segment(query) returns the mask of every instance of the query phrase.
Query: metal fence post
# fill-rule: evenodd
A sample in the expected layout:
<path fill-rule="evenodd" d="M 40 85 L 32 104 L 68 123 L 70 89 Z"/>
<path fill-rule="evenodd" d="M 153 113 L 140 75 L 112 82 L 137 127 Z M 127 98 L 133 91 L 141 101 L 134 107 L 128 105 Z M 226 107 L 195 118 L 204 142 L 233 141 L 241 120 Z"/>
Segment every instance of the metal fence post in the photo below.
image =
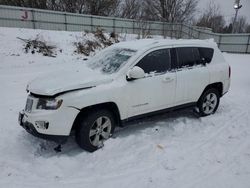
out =
<path fill-rule="evenodd" d="M 68 30 L 67 25 L 67 14 L 65 12 L 64 16 L 65 20 L 64 19 L 65 28 L 66 32 Z"/>
<path fill-rule="evenodd" d="M 181 33 L 180 24 L 178 24 L 178 38 L 181 38 Z"/>
<path fill-rule="evenodd" d="M 34 14 L 35 10 L 31 9 L 31 20 L 33 28 L 34 29 L 36 29 L 35 20 Z"/>
<path fill-rule="evenodd" d="M 195 27 L 191 26 L 192 30 L 191 35 L 192 39 L 195 39 L 194 28 Z"/>
<path fill-rule="evenodd" d="M 116 28 L 116 24 L 115 23 L 116 19 L 114 17 L 113 19 L 113 31 L 115 34 Z"/>
<path fill-rule="evenodd" d="M 182 32 L 183 27 L 183 23 L 181 23 L 180 34 L 180 38 L 182 38 L 183 30 Z"/>
<path fill-rule="evenodd" d="M 191 29 L 192 28 L 188 27 L 188 36 L 189 40 L 191 37 L 189 36 L 191 36 L 190 32 L 191 34 Z"/>
<path fill-rule="evenodd" d="M 162 34 L 165 39 L 165 22 L 163 22 L 162 25 Z"/>
<path fill-rule="evenodd" d="M 248 40 L 246 48 L 246 53 L 248 53 L 248 51 L 250 43 L 250 33 L 248 36 Z"/>
<path fill-rule="evenodd" d="M 221 42 L 221 40 L 222 36 L 220 35 L 219 35 L 218 48 L 220 48 Z"/>
<path fill-rule="evenodd" d="M 172 34 L 173 36 L 173 23 L 171 23 L 170 30 L 170 36 L 171 40 L 173 38 Z"/>
<path fill-rule="evenodd" d="M 91 20 L 91 25 L 90 23 L 91 28 L 91 32 L 95 31 L 94 30 L 93 25 L 93 18 L 94 17 L 90 16 Z"/>
<path fill-rule="evenodd" d="M 132 31 L 134 35 L 135 33 L 135 21 L 133 19 L 133 31 Z"/>

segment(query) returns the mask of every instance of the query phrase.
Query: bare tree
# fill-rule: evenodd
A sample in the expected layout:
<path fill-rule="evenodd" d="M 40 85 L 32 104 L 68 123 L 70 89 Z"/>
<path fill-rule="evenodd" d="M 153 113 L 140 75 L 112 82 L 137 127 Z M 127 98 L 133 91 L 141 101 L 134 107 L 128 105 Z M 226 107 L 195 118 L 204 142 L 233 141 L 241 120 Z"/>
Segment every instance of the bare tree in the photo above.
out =
<path fill-rule="evenodd" d="M 119 4 L 119 0 L 0 0 L 0 4 L 7 5 L 16 6 L 27 7 L 45 9 L 55 10 L 76 13 L 84 13 L 88 14 L 106 16 L 113 15 L 116 11 Z"/>
<path fill-rule="evenodd" d="M 81 13 L 85 12 L 84 11 L 86 0 L 77 0 L 76 5 L 77 3 L 76 7 L 78 8 L 77 12 L 81 14 Z"/>
<path fill-rule="evenodd" d="M 141 3 L 143 3 L 139 0 L 123 0 L 125 1 L 121 2 L 120 7 L 120 16 L 124 18 L 133 19 L 138 19 L 140 17 L 141 7 Z"/>
<path fill-rule="evenodd" d="M 245 16 L 239 16 L 235 23 L 235 29 L 236 33 L 242 33 L 246 32 L 247 27 L 247 23 L 246 18 Z M 232 20 L 233 22 L 233 17 Z"/>
<path fill-rule="evenodd" d="M 197 6 L 198 0 L 145 0 L 146 5 L 145 10 L 150 14 L 146 14 L 151 18 L 149 19 L 158 20 L 169 22 L 178 22 L 182 23 L 184 22 L 188 22 L 192 20 Z"/>
<path fill-rule="evenodd" d="M 28 0 L 27 2 L 28 6 L 34 8 L 47 9 L 47 0 Z"/>
<path fill-rule="evenodd" d="M 46 9 L 76 13 L 82 13 L 94 15 L 109 16 L 117 16 L 121 17 L 134 19 L 153 20 L 171 22 L 186 22 L 192 19 L 194 13 L 197 5 L 197 0 L 0 0 L 0 4 L 26 7 Z"/>
<path fill-rule="evenodd" d="M 107 16 L 114 15 L 119 4 L 119 1 L 117 0 L 89 0 L 85 2 L 85 9 L 84 13 L 90 14 L 92 15 L 96 15 Z"/>
<path fill-rule="evenodd" d="M 137 22 L 138 29 L 137 30 L 138 37 L 137 37 L 138 39 L 143 38 L 151 38 L 151 26 L 149 22 L 145 20 L 141 19 L 138 19 Z"/>
<path fill-rule="evenodd" d="M 7 5 L 15 6 L 28 7 L 34 8 L 47 9 L 47 0 L 0 0 L 0 4 Z"/>
<path fill-rule="evenodd" d="M 74 13 L 76 12 L 76 7 L 77 9 L 76 4 L 76 0 L 69 0 L 71 1 L 65 0 L 60 0 L 59 4 L 63 12 L 64 11 Z"/>
<path fill-rule="evenodd" d="M 246 26 L 246 33 L 250 33 L 250 24 Z"/>
<path fill-rule="evenodd" d="M 59 10 L 59 8 L 58 4 L 56 0 L 51 0 L 47 2 L 47 5 L 48 9 L 53 10 Z"/>
<path fill-rule="evenodd" d="M 223 33 L 232 33 L 232 28 L 233 30 L 232 23 L 230 23 L 230 24 L 225 26 L 223 29 Z"/>
<path fill-rule="evenodd" d="M 24 2 L 23 0 L 0 0 L 0 4 L 3 5 L 18 6 L 23 6 Z"/>
<path fill-rule="evenodd" d="M 224 17 L 221 13 L 219 5 L 216 4 L 212 1 L 210 1 L 206 9 L 199 19 L 196 25 L 201 27 L 205 27 L 212 28 L 213 32 L 223 32 L 223 27 L 224 29 L 225 23 Z"/>

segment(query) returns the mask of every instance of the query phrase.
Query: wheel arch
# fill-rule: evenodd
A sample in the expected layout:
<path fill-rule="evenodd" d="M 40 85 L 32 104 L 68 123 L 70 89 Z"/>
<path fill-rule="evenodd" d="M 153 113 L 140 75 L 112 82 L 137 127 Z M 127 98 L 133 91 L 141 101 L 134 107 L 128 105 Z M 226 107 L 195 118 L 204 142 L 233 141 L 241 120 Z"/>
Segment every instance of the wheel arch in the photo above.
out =
<path fill-rule="evenodd" d="M 216 82 L 211 84 L 210 84 L 206 86 L 202 93 L 200 97 L 205 93 L 203 92 L 205 92 L 209 89 L 213 88 L 218 90 L 220 98 L 221 96 L 222 98 L 223 92 L 223 83 L 221 82 Z"/>
<path fill-rule="evenodd" d="M 76 117 L 72 126 L 71 131 L 76 129 L 79 124 L 79 122 L 81 119 L 81 118 L 85 116 L 89 113 L 98 109 L 106 109 L 113 113 L 115 120 L 117 126 L 121 126 L 121 121 L 120 112 L 118 107 L 116 103 L 114 102 L 104 102 L 106 103 L 101 103 L 93 105 L 88 106 L 81 109 L 80 110 L 80 111 Z"/>

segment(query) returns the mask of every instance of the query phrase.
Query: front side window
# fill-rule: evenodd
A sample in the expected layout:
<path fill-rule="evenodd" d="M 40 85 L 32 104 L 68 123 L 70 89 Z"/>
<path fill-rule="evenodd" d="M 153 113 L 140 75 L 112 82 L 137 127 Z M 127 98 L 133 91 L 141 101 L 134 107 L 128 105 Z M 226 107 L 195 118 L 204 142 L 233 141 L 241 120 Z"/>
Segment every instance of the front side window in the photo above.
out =
<path fill-rule="evenodd" d="M 99 69 L 104 73 L 112 74 L 113 73 L 117 72 L 119 68 L 129 60 L 129 58 L 133 56 L 136 52 L 135 50 L 120 48 L 110 48 L 110 49 L 103 52 L 98 55 L 94 56 L 93 58 L 88 61 L 88 65 L 93 69 Z"/>
<path fill-rule="evenodd" d="M 180 47 L 182 48 L 177 48 L 178 59 L 179 65 L 180 68 L 185 67 L 191 67 L 195 65 L 201 64 L 201 60 L 198 48 L 194 47 Z"/>
<path fill-rule="evenodd" d="M 136 66 L 137 66 L 143 69 L 145 73 L 149 74 L 152 73 L 163 73 L 169 70 L 170 70 L 171 66 L 170 54 L 169 49 L 160 49 L 162 50 L 158 50 L 151 52 L 141 59 L 139 62 Z"/>

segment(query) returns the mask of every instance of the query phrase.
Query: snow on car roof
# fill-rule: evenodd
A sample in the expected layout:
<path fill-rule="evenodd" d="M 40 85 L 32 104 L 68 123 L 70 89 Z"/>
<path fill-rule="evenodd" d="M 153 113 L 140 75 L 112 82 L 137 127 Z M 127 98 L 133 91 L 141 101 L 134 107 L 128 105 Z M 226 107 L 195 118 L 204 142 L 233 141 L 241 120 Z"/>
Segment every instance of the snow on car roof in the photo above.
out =
<path fill-rule="evenodd" d="M 136 40 L 125 42 L 121 42 L 114 45 L 114 47 L 119 47 L 132 49 L 137 50 L 139 50 L 147 48 L 152 48 L 165 45 L 167 46 L 176 45 L 200 45 L 208 47 L 213 47 L 217 45 L 213 40 L 209 39 L 204 40 L 192 39 L 139 39 L 141 40 Z"/>

